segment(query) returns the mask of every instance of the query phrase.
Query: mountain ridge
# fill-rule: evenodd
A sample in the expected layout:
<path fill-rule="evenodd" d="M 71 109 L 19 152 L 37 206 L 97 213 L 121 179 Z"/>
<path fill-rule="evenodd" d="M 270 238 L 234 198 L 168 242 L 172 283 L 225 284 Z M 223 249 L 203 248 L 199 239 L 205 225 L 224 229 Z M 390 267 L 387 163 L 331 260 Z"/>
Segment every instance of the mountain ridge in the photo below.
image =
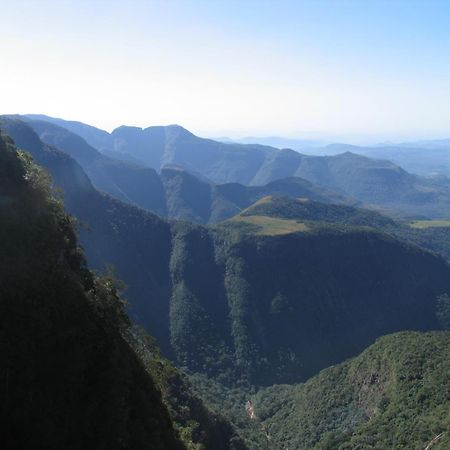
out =
<path fill-rule="evenodd" d="M 57 120 L 58 124 L 76 130 L 87 139 L 95 140 L 98 147 L 119 158 L 134 159 L 158 171 L 165 165 L 174 164 L 182 167 L 189 171 L 198 173 L 217 184 L 236 182 L 246 185 L 264 185 L 274 180 L 293 176 L 303 178 L 321 187 L 347 197 L 353 198 L 371 207 L 395 211 L 403 215 L 420 215 L 439 218 L 450 215 L 450 190 L 449 183 L 443 183 L 408 173 L 395 164 L 381 159 L 372 159 L 365 156 L 346 153 L 332 156 L 317 156 L 305 155 L 289 149 L 280 150 L 272 147 L 258 145 L 223 143 L 198 137 L 179 126 L 175 130 L 185 130 L 178 134 L 173 132 L 171 127 L 149 127 L 144 129 L 129 127 L 122 127 L 107 136 L 79 126 Z M 93 133 L 97 133 L 95 139 L 91 138 Z"/>
<path fill-rule="evenodd" d="M 220 376 L 228 383 L 242 376 L 253 383 L 266 384 L 304 379 L 327 365 L 354 354 L 379 335 L 407 327 L 426 329 L 438 326 L 435 316 L 435 297 L 450 289 L 446 284 L 446 274 L 449 269 L 445 262 L 433 255 L 372 230 L 344 229 L 335 226 L 304 232 L 278 236 L 259 236 L 249 227 L 232 221 L 208 228 L 199 225 L 163 220 L 154 215 L 101 194 L 92 187 L 85 195 L 75 192 L 67 200 L 68 209 L 91 228 L 79 230 L 91 266 L 98 268 L 113 262 L 118 274 L 129 286 L 126 292 L 133 316 L 155 336 L 166 354 L 189 370 L 205 371 L 212 376 Z M 309 342 L 311 348 L 317 348 L 321 357 L 315 356 L 300 342 Z M 315 303 L 323 316 L 318 327 Z M 48 166 L 58 179 L 58 164 Z M 39 161 L 42 149 L 30 148 Z M 359 323 L 359 328 L 347 322 L 351 316 Z M 385 280 L 385 285 L 376 284 L 377 275 Z M 359 338 L 347 333 L 352 327 Z M 369 321 L 365 315 L 370 309 L 373 313 Z M 304 329 L 298 326 L 299 319 L 304 325 Z M 275 367 L 285 367 L 284 371 L 278 371 Z M 194 336 L 187 331 L 196 329 Z"/>
<path fill-rule="evenodd" d="M 70 155 L 81 165 L 96 187 L 121 200 L 148 210 L 159 215 L 177 219 L 190 220 L 200 223 L 214 223 L 232 216 L 244 206 L 248 206 L 260 196 L 268 192 L 299 196 L 306 196 L 323 201 L 344 202 L 351 202 L 351 200 L 327 190 L 316 186 L 305 180 L 293 178 L 275 181 L 263 187 L 248 187 L 227 184 L 218 185 L 198 175 L 194 176 L 181 167 L 172 165 L 164 166 L 158 175 L 154 169 L 127 162 L 121 162 L 105 156 L 93 148 L 78 136 L 58 126 L 39 121 L 28 121 L 27 123 L 42 139 L 46 144 L 56 146 Z M 4 129 L 19 140 L 24 140 L 24 125 L 19 126 L 20 119 L 3 117 L 0 121 Z M 37 147 L 36 141 L 37 137 L 29 138 L 28 144 Z M 204 206 L 196 199 L 196 195 L 201 195 Z M 30 136 L 30 129 L 26 132 Z"/>
<path fill-rule="evenodd" d="M 1 441 L 5 448 L 25 449 L 45 447 L 49 449 L 70 448 L 76 449 L 93 448 L 121 449 L 126 448 L 179 449 L 210 448 L 243 450 L 247 448 L 232 426 L 222 416 L 210 412 L 193 392 L 185 376 L 159 355 L 159 351 L 149 336 L 132 327 L 124 311 L 124 302 L 118 295 L 119 284 L 110 273 L 102 277 L 89 272 L 82 252 L 77 243 L 74 219 L 67 215 L 51 187 L 49 175 L 41 168 L 35 165 L 28 154 L 18 151 L 10 139 L 0 133 L 0 234 L 4 242 L 0 270 L 0 308 L 1 312 L 0 345 L 5 363 L 0 370 L 0 378 L 7 387 L 0 392 L 3 407 L 1 429 Z M 61 158 L 70 161 L 66 154 L 42 146 L 41 151 L 54 157 L 53 162 Z"/>

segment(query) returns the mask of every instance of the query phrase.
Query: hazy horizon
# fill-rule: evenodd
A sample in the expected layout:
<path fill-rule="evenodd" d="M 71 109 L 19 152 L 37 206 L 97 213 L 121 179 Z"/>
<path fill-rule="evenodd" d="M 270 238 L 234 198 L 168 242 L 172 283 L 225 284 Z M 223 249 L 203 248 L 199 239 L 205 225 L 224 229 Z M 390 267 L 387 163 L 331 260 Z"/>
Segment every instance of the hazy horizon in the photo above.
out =
<path fill-rule="evenodd" d="M 135 127 L 143 129 L 155 126 L 167 126 L 176 125 L 184 128 L 200 137 L 223 141 L 253 143 L 252 138 L 256 144 L 257 141 L 272 140 L 300 141 L 310 142 L 316 146 L 326 145 L 334 143 L 340 143 L 359 146 L 402 144 L 431 140 L 450 139 L 450 133 L 439 136 L 437 135 L 401 135 L 342 133 L 312 132 L 303 132 L 280 134 L 269 134 L 251 135 L 244 132 L 236 133 L 232 130 L 225 130 L 213 132 L 198 132 L 180 123 L 149 123 L 141 125 L 137 125 L 133 123 L 120 123 L 116 126 L 106 128 L 91 122 L 87 122 L 79 118 L 70 118 L 57 115 L 52 116 L 41 112 L 21 113 L 6 113 L 7 116 L 21 115 L 26 116 L 46 116 L 53 119 L 58 119 L 77 122 L 92 126 L 109 133 L 122 126 Z M 274 144 L 266 144 L 268 145 L 277 146 Z"/>
<path fill-rule="evenodd" d="M 215 138 L 226 136 L 232 138 L 278 136 L 287 138 L 369 143 L 450 137 L 447 120 L 450 110 L 450 19 L 450 3 L 443 1 L 283 1 L 210 2 L 174 0 L 162 1 L 52 1 L 15 0 L 3 2 L 0 20 L 1 49 L 4 62 L 0 75 L 1 113 L 38 113 L 87 123 L 109 131 L 123 124 L 143 127 L 177 123 L 199 135 Z"/>

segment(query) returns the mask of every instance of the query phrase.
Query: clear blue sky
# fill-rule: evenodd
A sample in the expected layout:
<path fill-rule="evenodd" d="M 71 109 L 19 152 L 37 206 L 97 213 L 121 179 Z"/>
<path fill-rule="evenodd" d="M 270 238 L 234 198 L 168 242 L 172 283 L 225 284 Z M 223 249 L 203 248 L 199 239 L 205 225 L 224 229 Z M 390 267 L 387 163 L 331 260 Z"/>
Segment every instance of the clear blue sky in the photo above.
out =
<path fill-rule="evenodd" d="M 2 0 L 0 8 L 0 49 L 2 63 L 0 73 L 0 113 L 41 113 L 88 122 L 107 129 L 123 124 L 147 125 L 178 123 L 200 134 L 241 136 L 256 135 L 314 136 L 323 133 L 334 136 L 365 135 L 378 139 L 450 136 L 450 1 L 378 0 L 343 1 L 299 0 L 148 0 L 128 1 Z"/>

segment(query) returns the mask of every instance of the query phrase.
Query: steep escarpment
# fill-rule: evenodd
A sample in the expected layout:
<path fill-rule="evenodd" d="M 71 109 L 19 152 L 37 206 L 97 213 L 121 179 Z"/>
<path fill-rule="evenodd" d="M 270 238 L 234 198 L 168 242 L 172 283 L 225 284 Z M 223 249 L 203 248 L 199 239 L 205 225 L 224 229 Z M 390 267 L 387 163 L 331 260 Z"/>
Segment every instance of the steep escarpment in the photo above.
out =
<path fill-rule="evenodd" d="M 0 345 L 6 360 L 1 373 L 6 445 L 19 442 L 14 448 L 32 448 L 36 441 L 50 448 L 145 448 L 149 441 L 154 448 L 246 448 L 232 425 L 216 413 L 212 414 L 195 393 L 186 375 L 174 368 L 173 361 L 185 370 L 200 394 L 222 414 L 224 405 L 231 405 L 231 417 L 254 449 L 263 446 L 303 448 L 352 448 L 367 445 L 383 448 L 418 448 L 445 431 L 446 366 L 442 356 L 448 351 L 444 333 L 422 335 L 407 333 L 392 341 L 381 341 L 355 360 L 318 372 L 358 354 L 384 334 L 405 330 L 427 331 L 448 327 L 450 268 L 445 260 L 410 243 L 413 234 L 402 237 L 406 227 L 377 213 L 346 206 L 332 205 L 311 200 L 266 197 L 214 228 L 164 219 L 97 191 L 81 166 L 71 157 L 44 142 L 23 123 L 9 123 L 20 145 L 50 170 L 68 208 L 79 218 L 81 239 L 91 266 L 100 269 L 111 262 L 128 286 L 125 292 L 132 316 L 154 335 L 170 362 L 162 356 L 152 339 L 129 325 L 113 276 L 98 278 L 88 271 L 76 240 L 72 222 L 52 193 L 49 178 L 9 141 L 2 141 L 0 171 L 0 231 L 5 245 L 0 267 L 2 321 Z M 192 182 L 202 195 L 172 197 L 174 210 L 186 207 L 179 199 L 188 200 L 186 209 L 204 221 L 213 213 L 207 200 L 220 203 L 223 210 L 251 199 L 256 186 L 239 196 L 243 187 L 234 184 L 215 186 L 176 169 L 167 169 L 165 182 L 181 193 Z M 244 403 L 251 398 L 257 419 L 245 418 Z M 304 385 L 268 387 L 276 383 L 299 383 L 314 377 Z M 387 423 L 394 424 L 396 433 L 386 438 Z M 294 188 L 309 189 L 302 182 Z"/>
<path fill-rule="evenodd" d="M 0 441 L 3 448 L 28 449 L 33 448 L 166 449 L 201 448 L 246 449 L 230 424 L 221 417 L 210 412 L 199 399 L 191 393 L 189 384 L 183 375 L 158 354 L 158 350 L 145 334 L 134 332 L 124 311 L 124 303 L 118 295 L 117 284 L 111 276 L 97 277 L 88 270 L 74 231 L 74 220 L 65 213 L 60 200 L 55 199 L 47 173 L 33 163 L 29 155 L 17 151 L 10 140 L 0 134 L 0 234 L 3 244 L 0 262 L 0 346 L 3 362 L 0 370 L 2 415 Z"/>
<path fill-rule="evenodd" d="M 80 241 L 84 248 L 90 267 L 103 272 L 108 264 L 114 265 L 119 278 L 125 281 L 127 288 L 124 294 L 131 302 L 130 315 L 153 334 L 163 346 L 168 342 L 168 305 L 170 277 L 169 266 L 171 239 L 170 227 L 166 222 L 155 215 L 118 200 L 95 189 L 82 167 L 73 158 L 56 148 L 43 143 L 32 129 L 22 121 L 2 119 L 1 126 L 11 134 L 20 148 L 30 153 L 35 161 L 49 171 L 56 187 L 61 189 L 61 194 L 66 208 L 79 222 Z"/>
<path fill-rule="evenodd" d="M 3 248 L 0 266 L 1 352 L 3 360 L 0 376 L 4 388 L 0 392 L 2 408 L 1 442 L 4 448 L 124 448 L 184 448 L 175 433 L 159 392 L 135 354 L 123 339 L 120 330 L 125 317 L 120 314 L 120 302 L 111 285 L 96 278 L 86 269 L 83 258 L 77 247 L 71 220 L 64 212 L 59 202 L 51 198 L 46 175 L 32 163 L 27 155 L 17 153 L 11 143 L 2 136 L 0 140 L 0 181 L 1 197 L 0 230 Z"/>
<path fill-rule="evenodd" d="M 96 149 L 88 144 L 84 139 L 64 128 L 45 121 L 35 120 L 29 120 L 23 117 L 12 116 L 14 117 L 3 116 L 0 120 L 2 128 L 15 139 L 18 145 L 22 145 L 24 133 L 31 134 L 31 129 L 35 132 L 43 144 L 60 150 L 73 158 L 84 170 L 96 188 L 109 194 L 113 197 L 133 205 L 139 206 L 162 215 L 166 213 L 163 187 L 160 179 L 155 170 L 138 163 L 124 161 L 109 157 L 101 153 Z M 29 127 L 29 131 L 24 131 L 24 127 Z"/>
<path fill-rule="evenodd" d="M 211 358 L 216 365 L 222 357 L 226 369 L 231 358 L 233 370 L 256 385 L 304 380 L 321 369 L 356 354 L 383 334 L 406 329 L 425 330 L 439 328 L 436 316 L 436 297 L 449 289 L 449 268 L 445 262 L 431 254 L 371 230 L 323 228 L 303 231 L 289 230 L 274 233 L 271 222 L 259 233 L 260 225 L 233 223 L 208 232 L 198 226 L 175 233 L 176 247 L 182 250 L 172 253 L 172 278 L 180 281 L 175 285 L 171 305 L 177 309 L 177 326 L 171 328 L 171 339 L 180 362 L 195 372 L 206 366 L 214 372 L 208 362 Z M 182 351 L 176 346 L 177 342 L 189 343 Z M 217 370 L 216 376 L 224 377 L 224 370 Z"/>
<path fill-rule="evenodd" d="M 252 397 L 254 409 L 260 424 L 269 433 L 270 441 L 266 442 L 267 448 L 274 449 L 283 448 L 337 450 L 360 448 L 395 449 L 413 449 L 422 450 L 432 443 L 432 449 L 445 450 L 450 446 L 449 407 L 450 380 L 448 375 L 449 369 L 450 334 L 446 332 L 422 333 L 406 332 L 383 337 L 357 357 L 337 366 L 326 369 L 304 384 L 291 386 L 281 385 L 262 390 Z M 249 434 L 259 438 L 257 430 L 247 427 Z"/>
<path fill-rule="evenodd" d="M 437 296 L 450 291 L 449 267 L 441 258 L 372 229 L 393 226 L 390 220 L 378 214 L 347 207 L 329 206 L 313 202 L 295 201 L 292 208 L 282 208 L 286 216 L 280 216 L 275 202 L 273 211 L 249 210 L 222 225 L 212 228 L 163 220 L 152 214 L 113 199 L 92 189 L 80 195 L 75 185 L 67 201 L 68 209 L 87 225 L 80 233 L 90 262 L 97 269 L 110 262 L 115 265 L 119 276 L 130 287 L 125 291 L 133 317 L 155 336 L 165 353 L 190 371 L 204 373 L 228 383 L 244 380 L 253 384 L 300 381 L 329 365 L 356 354 L 382 334 L 406 329 L 428 330 L 440 327 L 435 317 Z M 267 207 L 268 203 L 261 202 L 253 208 Z"/>

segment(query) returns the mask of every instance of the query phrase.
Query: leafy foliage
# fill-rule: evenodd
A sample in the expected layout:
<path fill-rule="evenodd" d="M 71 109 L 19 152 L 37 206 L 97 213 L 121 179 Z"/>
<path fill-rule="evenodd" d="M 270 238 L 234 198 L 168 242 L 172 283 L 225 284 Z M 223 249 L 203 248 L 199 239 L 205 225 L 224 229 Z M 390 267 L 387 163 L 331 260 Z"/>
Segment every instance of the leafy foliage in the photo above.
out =
<path fill-rule="evenodd" d="M 450 330 L 450 298 L 448 294 L 442 294 L 437 297 L 437 312 L 436 310 L 437 317 L 442 328 L 446 330 Z"/>
<path fill-rule="evenodd" d="M 162 356 L 159 349 L 156 345 L 154 339 L 147 335 L 143 328 L 133 327 L 126 335 L 127 340 L 132 346 L 161 391 L 163 400 L 167 406 L 175 428 L 188 449 L 195 450 L 215 449 L 220 450 L 246 450 L 246 446 L 229 421 L 224 418 L 224 412 L 214 413 L 200 400 L 200 396 L 196 394 L 187 376 L 174 367 L 172 363 Z"/>
<path fill-rule="evenodd" d="M 106 448 L 110 449 L 127 447 L 144 448 L 183 448 L 174 432 L 158 391 L 133 352 L 123 340 L 116 322 L 124 320 L 112 310 L 104 315 L 118 299 L 114 290 L 92 276 L 77 245 L 72 220 L 65 214 L 60 201 L 51 196 L 48 175 L 32 163 L 28 155 L 17 153 L 9 141 L 0 136 L 0 235 L 3 247 L 0 263 L 0 344 L 3 363 L 0 370 L 2 415 L 1 427 L 2 445 L 6 448 Z"/>
<path fill-rule="evenodd" d="M 118 276 L 127 283 L 126 295 L 134 318 L 155 336 L 164 352 L 190 371 L 206 373 L 228 384 L 247 382 L 265 384 L 303 380 L 323 368 L 355 354 L 371 343 L 379 335 L 403 329 L 432 329 L 438 327 L 434 298 L 444 292 L 449 292 L 447 265 L 437 258 L 368 229 L 365 224 L 373 222 L 389 225 L 391 221 L 376 214 L 353 209 L 330 207 L 312 202 L 306 211 L 311 219 L 321 214 L 322 222 L 307 221 L 312 232 L 271 236 L 257 235 L 254 225 L 233 222 L 211 229 L 180 223 L 168 223 L 155 216 L 112 199 L 93 190 L 85 191 L 75 185 L 64 198 L 68 207 L 83 222 L 88 222 L 90 229 L 80 231 L 90 264 L 100 269 L 107 261 L 116 265 Z M 284 298 L 283 308 L 276 314 L 271 301 L 279 294 Z M 365 226 L 356 228 L 344 224 L 350 220 Z M 45 148 L 34 151 L 39 158 L 47 154 Z M 56 155 L 50 167 L 58 174 Z M 326 217 L 337 222 L 341 216 L 342 225 L 324 221 Z"/>
<path fill-rule="evenodd" d="M 266 216 L 274 218 L 296 220 L 298 221 L 321 222 L 351 226 L 368 226 L 379 229 L 384 229 L 390 227 L 395 226 L 395 222 L 391 219 L 376 212 L 347 205 L 327 204 L 307 199 L 295 199 L 286 197 L 274 196 L 268 196 L 261 199 L 245 210 L 240 215 L 245 217 L 248 216 Z"/>
<path fill-rule="evenodd" d="M 101 449 L 145 448 L 166 449 L 245 448 L 231 426 L 220 417 L 209 412 L 200 401 L 191 394 L 181 375 L 172 367 L 162 374 L 153 368 L 169 364 L 162 359 L 154 346 L 143 356 L 138 350 L 146 338 L 141 335 L 131 338 L 130 324 L 125 312 L 125 305 L 119 294 L 121 287 L 111 272 L 102 277 L 95 276 L 87 269 L 83 254 L 78 247 L 73 221 L 64 211 L 61 201 L 54 197 L 47 173 L 35 165 L 27 154 L 17 152 L 11 141 L 0 135 L 0 237 L 3 243 L 0 267 L 0 350 L 4 361 L 0 369 L 2 416 L 0 429 L 2 447 L 18 449 L 42 448 Z M 186 399 L 179 402 L 168 393 L 161 395 L 162 385 L 176 393 L 177 387 Z"/>
<path fill-rule="evenodd" d="M 405 227 L 379 215 L 352 208 L 329 207 L 311 202 L 281 208 L 291 221 L 305 220 L 309 232 L 295 232 L 282 235 L 258 235 L 258 225 L 231 221 L 211 229 L 180 222 L 169 222 L 113 199 L 79 183 L 78 170 L 71 160 L 45 146 L 34 150 L 58 174 L 60 167 L 71 168 L 64 180 L 73 182 L 65 201 L 81 220 L 89 222 L 90 230 L 80 230 L 91 262 L 99 268 L 106 262 L 113 262 L 129 287 L 126 291 L 134 316 L 155 334 L 164 351 L 194 376 L 196 389 L 201 390 L 213 385 L 217 396 L 227 405 L 239 401 L 233 409 L 240 409 L 256 386 L 303 381 L 323 368 L 356 354 L 383 334 L 405 329 L 427 330 L 439 327 L 436 315 L 436 296 L 450 291 L 448 265 L 435 255 L 398 241 L 391 236 L 402 235 L 402 239 L 412 241 L 423 231 Z M 212 431 L 206 432 L 211 422 L 200 420 L 201 414 L 182 393 L 186 386 L 166 363 L 162 362 L 161 379 L 158 383 L 175 425 L 187 445 L 206 445 Z M 115 320 L 121 307 L 107 279 L 103 282 L 91 281 L 88 290 L 102 296 L 105 292 L 110 301 L 96 311 L 98 315 Z M 339 432 L 324 430 L 329 447 L 334 448 L 345 437 Z M 257 448 L 267 444 L 259 424 L 251 424 L 257 433 L 251 439 Z M 359 414 L 351 410 L 343 422 L 346 427 L 361 420 Z M 236 438 L 227 427 L 225 442 Z M 179 409 L 169 402 L 171 398 L 179 399 Z M 241 424 L 247 420 L 244 415 L 234 423 Z M 276 219 L 280 212 L 267 210 Z M 384 233 L 375 232 L 374 227 L 382 228 Z M 154 354 L 150 347 L 146 354 Z M 403 234 L 406 228 L 411 234 Z"/>
<path fill-rule="evenodd" d="M 359 356 L 338 366 L 327 369 L 303 385 L 293 386 L 275 386 L 259 392 L 254 398 L 255 408 L 264 424 L 270 431 L 275 449 L 282 446 L 299 449 L 322 449 L 337 450 L 363 448 L 390 449 L 412 449 L 423 450 L 436 435 L 444 432 L 445 436 L 432 447 L 438 449 L 447 449 L 450 442 L 449 409 L 450 388 L 449 365 L 450 337 L 448 333 L 431 333 L 423 334 L 406 332 L 381 338 Z"/>
<path fill-rule="evenodd" d="M 304 380 L 326 366 L 340 361 L 362 350 L 380 335 L 404 329 L 439 329 L 434 300 L 440 293 L 449 291 L 447 263 L 429 253 L 399 242 L 367 227 L 317 226 L 310 230 L 275 236 L 261 235 L 238 222 L 232 221 L 207 232 L 203 228 L 180 224 L 174 231 L 171 265 L 173 284 L 171 331 L 177 361 L 192 371 L 205 373 L 220 378 L 227 385 L 232 380 L 246 380 L 252 384 L 266 384 Z M 232 361 L 231 373 L 227 362 Z"/>
<path fill-rule="evenodd" d="M 301 450 L 388 449 L 404 449 L 423 450 L 433 438 L 443 433 L 442 438 L 436 441 L 432 448 L 439 450 L 447 449 L 450 442 L 450 376 L 450 365 L 448 357 L 450 346 L 450 334 L 445 332 L 419 333 L 404 332 L 380 338 L 360 355 L 341 364 L 327 368 L 303 384 L 293 385 L 276 385 L 258 390 L 244 385 L 231 389 L 195 374 L 192 380 L 197 391 L 213 409 L 220 410 L 226 409 L 228 417 L 238 428 L 251 449 L 279 450 L 289 448 Z M 247 400 L 252 400 L 256 417 L 252 420 L 244 413 Z"/>

